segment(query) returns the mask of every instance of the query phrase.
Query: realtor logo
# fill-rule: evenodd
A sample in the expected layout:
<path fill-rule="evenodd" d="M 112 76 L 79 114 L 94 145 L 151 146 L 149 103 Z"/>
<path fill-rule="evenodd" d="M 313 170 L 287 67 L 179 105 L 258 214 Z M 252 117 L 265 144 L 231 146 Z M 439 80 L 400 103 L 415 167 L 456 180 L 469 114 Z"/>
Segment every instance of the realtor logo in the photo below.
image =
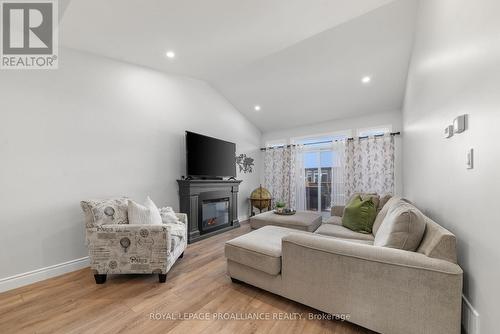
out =
<path fill-rule="evenodd" d="M 1 38 L 1 47 L 0 54 L 1 58 L 0 69 L 56 69 L 58 65 L 57 4 L 57 0 L 28 0 L 26 1 L 0 0 Z"/>

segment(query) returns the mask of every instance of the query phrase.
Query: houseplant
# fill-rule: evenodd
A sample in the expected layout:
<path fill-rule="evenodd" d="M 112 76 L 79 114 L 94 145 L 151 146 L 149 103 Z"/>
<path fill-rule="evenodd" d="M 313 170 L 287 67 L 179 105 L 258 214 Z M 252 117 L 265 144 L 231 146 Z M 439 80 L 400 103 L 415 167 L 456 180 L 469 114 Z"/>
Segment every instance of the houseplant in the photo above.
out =
<path fill-rule="evenodd" d="M 275 206 L 275 210 L 280 213 L 283 212 L 286 207 L 286 204 L 283 202 L 277 202 Z"/>

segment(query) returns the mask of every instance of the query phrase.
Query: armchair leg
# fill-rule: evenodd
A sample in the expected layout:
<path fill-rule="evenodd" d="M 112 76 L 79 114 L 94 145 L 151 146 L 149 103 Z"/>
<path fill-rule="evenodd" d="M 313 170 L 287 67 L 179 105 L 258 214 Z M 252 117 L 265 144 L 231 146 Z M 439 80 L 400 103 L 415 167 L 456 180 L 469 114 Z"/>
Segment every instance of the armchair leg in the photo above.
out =
<path fill-rule="evenodd" d="M 107 276 L 106 274 L 96 274 L 94 275 L 96 283 L 97 284 L 104 284 L 106 280 Z"/>
<path fill-rule="evenodd" d="M 164 283 L 166 282 L 167 274 L 159 274 L 159 283 Z"/>
<path fill-rule="evenodd" d="M 179 257 L 179 258 L 183 258 L 184 254 L 184 252 L 182 252 L 180 256 Z"/>

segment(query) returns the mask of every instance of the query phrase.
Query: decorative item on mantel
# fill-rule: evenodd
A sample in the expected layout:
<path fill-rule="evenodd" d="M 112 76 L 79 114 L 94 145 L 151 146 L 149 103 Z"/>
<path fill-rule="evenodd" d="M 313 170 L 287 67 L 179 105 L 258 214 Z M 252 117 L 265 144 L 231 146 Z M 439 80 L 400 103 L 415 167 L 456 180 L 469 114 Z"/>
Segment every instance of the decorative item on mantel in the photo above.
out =
<path fill-rule="evenodd" d="M 265 208 L 268 212 L 269 211 L 271 210 L 271 206 L 272 198 L 271 193 L 265 188 L 260 185 L 259 187 L 252 191 L 252 192 L 249 198 L 250 204 L 251 217 L 255 215 L 254 208 L 255 208 L 259 209 L 259 213 L 261 213 Z"/>
<path fill-rule="evenodd" d="M 254 160 L 253 158 L 249 157 L 245 154 L 241 154 L 238 156 L 236 156 L 236 164 L 237 164 L 239 168 L 239 172 L 247 173 L 251 173 L 253 172 Z"/>

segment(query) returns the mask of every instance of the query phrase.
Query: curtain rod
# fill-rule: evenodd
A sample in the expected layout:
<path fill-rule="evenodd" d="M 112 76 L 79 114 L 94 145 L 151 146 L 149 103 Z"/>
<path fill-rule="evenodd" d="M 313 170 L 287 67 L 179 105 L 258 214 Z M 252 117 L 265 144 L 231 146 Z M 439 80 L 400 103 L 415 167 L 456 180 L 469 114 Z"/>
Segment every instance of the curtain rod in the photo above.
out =
<path fill-rule="evenodd" d="M 350 141 L 356 139 L 366 139 L 372 137 L 382 137 L 386 135 L 387 134 L 379 134 L 372 136 L 352 137 L 343 140 L 346 140 Z M 340 141 L 344 141 L 342 140 L 330 140 L 328 141 L 323 141 L 308 143 L 303 144 L 304 146 L 331 143 Z M 265 148 L 260 148 L 261 151 L 266 151 L 264 150 L 270 149 L 287 147 L 293 147 L 297 145 L 295 144 L 291 144 L 287 145 L 283 145 Z M 393 132 L 389 134 L 391 135 L 389 136 L 397 136 L 401 134 L 400 132 Z"/>

